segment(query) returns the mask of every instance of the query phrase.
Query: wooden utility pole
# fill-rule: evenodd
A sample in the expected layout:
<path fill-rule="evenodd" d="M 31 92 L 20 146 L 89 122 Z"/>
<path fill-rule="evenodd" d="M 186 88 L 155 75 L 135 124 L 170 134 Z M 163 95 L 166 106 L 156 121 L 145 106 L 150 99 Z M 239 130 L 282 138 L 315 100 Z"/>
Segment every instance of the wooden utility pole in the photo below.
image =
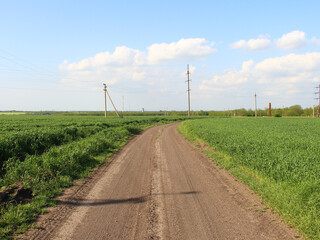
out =
<path fill-rule="evenodd" d="M 255 118 L 257 118 L 257 107 L 256 96 L 256 92 L 255 94 Z"/>
<path fill-rule="evenodd" d="M 103 86 L 104 84 L 104 94 L 105 108 L 105 119 L 107 116 L 107 105 L 106 96 L 107 88 L 106 90 L 106 85 L 104 82 Z"/>
<path fill-rule="evenodd" d="M 190 80 L 189 76 L 190 74 L 189 69 L 189 65 L 187 65 L 187 76 L 188 90 L 187 89 L 188 95 L 188 117 L 190 117 Z"/>
<path fill-rule="evenodd" d="M 120 117 L 118 112 L 114 105 L 112 100 L 107 90 L 107 88 L 105 84 L 104 83 L 105 87 L 105 92 L 106 92 L 111 103 L 116 113 L 117 117 Z"/>

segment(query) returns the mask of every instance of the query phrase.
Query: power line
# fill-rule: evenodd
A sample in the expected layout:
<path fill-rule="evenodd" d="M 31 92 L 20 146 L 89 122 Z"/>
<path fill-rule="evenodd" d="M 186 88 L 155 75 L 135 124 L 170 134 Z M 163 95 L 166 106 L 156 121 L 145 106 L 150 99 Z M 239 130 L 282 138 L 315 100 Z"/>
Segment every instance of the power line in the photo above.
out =
<path fill-rule="evenodd" d="M 63 74 L 55 71 L 51 71 L 37 65 L 21 58 L 1 49 L 0 50 L 0 59 L 5 60 L 1 62 L 0 61 L 0 66 L 4 66 L 6 69 L 2 70 L 0 68 L 0 72 L 9 71 L 13 71 L 19 73 L 26 74 L 34 77 L 34 80 L 40 80 L 42 79 L 54 81 L 55 80 L 61 80 L 62 77 L 63 79 Z M 70 80 L 76 80 L 69 77 L 65 77 L 65 79 Z"/>
<path fill-rule="evenodd" d="M 8 52 L 1 49 L 0 48 L 0 52 L 1 52 L 14 59 L 15 60 L 9 59 L 11 58 L 5 57 L 0 55 L 0 57 L 5 59 L 8 61 L 10 61 L 22 66 L 30 69 L 33 70 L 47 74 L 56 74 L 56 72 L 53 72 L 48 70 L 44 68 L 19 57 L 13 54 Z"/>

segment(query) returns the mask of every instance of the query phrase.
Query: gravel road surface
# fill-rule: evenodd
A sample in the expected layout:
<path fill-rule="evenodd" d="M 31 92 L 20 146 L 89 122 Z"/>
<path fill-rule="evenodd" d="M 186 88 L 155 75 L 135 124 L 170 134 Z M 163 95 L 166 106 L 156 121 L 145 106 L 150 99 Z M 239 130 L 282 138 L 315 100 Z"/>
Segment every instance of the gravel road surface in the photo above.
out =
<path fill-rule="evenodd" d="M 153 127 L 135 137 L 112 158 L 110 162 L 103 165 L 89 177 L 83 181 L 78 182 L 75 186 L 65 191 L 64 195 L 60 197 L 58 206 L 50 209 L 48 214 L 41 216 L 38 221 L 40 229 L 29 231 L 24 238 L 31 239 L 76 239 L 199 239 L 296 239 L 298 235 L 295 230 L 282 223 L 278 216 L 272 213 L 261 204 L 261 199 L 226 171 L 218 167 L 201 153 L 200 149 L 195 147 L 186 141 L 176 130 L 178 123 L 169 125 Z"/>

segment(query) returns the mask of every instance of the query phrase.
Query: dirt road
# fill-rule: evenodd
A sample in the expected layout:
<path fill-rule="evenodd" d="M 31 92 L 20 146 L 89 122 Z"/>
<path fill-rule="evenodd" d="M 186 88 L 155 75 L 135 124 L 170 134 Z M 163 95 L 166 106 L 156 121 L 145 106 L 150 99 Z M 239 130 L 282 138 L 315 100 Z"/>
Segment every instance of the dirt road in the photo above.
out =
<path fill-rule="evenodd" d="M 117 154 L 109 165 L 102 166 L 93 176 L 69 190 L 60 199 L 60 204 L 39 220 L 42 230 L 36 230 L 29 233 L 27 238 L 34 239 L 171 239 L 295 239 L 296 232 L 280 222 L 279 218 L 261 205 L 261 200 L 245 186 L 237 181 L 224 170 L 218 168 L 178 134 L 176 128 L 178 124 L 154 127 L 137 136 Z"/>

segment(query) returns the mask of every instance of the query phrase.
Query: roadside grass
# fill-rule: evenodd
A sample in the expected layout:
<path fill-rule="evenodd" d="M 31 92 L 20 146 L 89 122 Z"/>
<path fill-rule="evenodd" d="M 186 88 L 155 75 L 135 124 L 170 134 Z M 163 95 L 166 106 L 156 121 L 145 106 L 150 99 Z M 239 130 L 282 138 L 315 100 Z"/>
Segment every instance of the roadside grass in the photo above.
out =
<path fill-rule="evenodd" d="M 53 147 L 46 153 L 40 156 L 32 156 L 28 157 L 22 162 L 19 161 L 7 162 L 6 177 L 0 181 L 2 186 L 14 186 L 16 183 L 32 193 L 33 197 L 32 201 L 24 203 L 13 199 L 4 205 L 1 210 L 0 223 L 0 239 L 11 238 L 10 236 L 14 231 L 18 233 L 25 230 L 33 219 L 39 214 L 43 213 L 44 207 L 51 206 L 55 203 L 54 196 L 61 194 L 63 188 L 71 186 L 74 180 L 83 178 L 89 174 L 91 169 L 99 165 L 104 161 L 106 157 L 113 153 L 126 143 L 126 140 L 132 135 L 128 130 L 119 128 L 117 129 L 110 129 L 106 132 L 102 132 L 94 135 L 88 138 L 58 147 Z"/>
<path fill-rule="evenodd" d="M 0 239 L 12 239 L 14 234 L 19 234 L 31 227 L 37 227 L 31 222 L 40 214 L 45 213 L 46 207 L 56 205 L 55 196 L 60 195 L 65 188 L 71 186 L 75 180 L 82 179 L 92 172 L 92 169 L 102 164 L 109 157 L 125 145 L 129 138 L 147 128 L 156 125 L 181 120 L 183 118 L 144 118 L 133 118 L 121 120 L 117 120 L 112 124 L 107 124 L 104 129 L 99 127 L 99 131 L 94 130 L 80 138 L 77 137 L 67 141 L 63 141 L 61 145 L 52 145 L 48 147 L 46 151 L 30 155 L 26 153 L 23 159 L 12 157 L 3 161 L 3 171 L 4 173 L 0 179 Z"/>
<path fill-rule="evenodd" d="M 183 134 L 189 141 L 195 143 L 202 142 L 214 150 L 205 149 L 204 153 L 221 167 L 226 169 L 240 180 L 246 184 L 257 194 L 261 195 L 266 206 L 280 214 L 289 225 L 296 228 L 305 237 L 309 239 L 320 239 L 320 176 L 319 171 L 320 161 L 318 153 L 318 144 L 317 135 L 319 128 L 314 121 L 297 119 L 283 119 L 279 120 L 271 119 L 265 120 L 247 119 L 238 119 L 192 120 L 183 122 L 179 127 L 179 132 Z M 257 137 L 261 139 L 260 146 L 254 147 L 250 143 L 255 142 Z M 290 132 L 290 124 L 299 129 L 294 132 Z M 305 138 L 300 142 L 299 138 L 305 134 L 309 137 L 309 142 Z M 281 139 L 282 134 L 287 135 L 283 143 Z M 306 161 L 314 155 L 313 162 Z M 300 137 L 299 128 L 303 133 Z M 271 141 L 278 142 L 270 145 Z M 291 147 L 286 149 L 286 144 Z M 306 150 L 302 155 L 302 149 Z M 289 154 L 289 158 L 285 157 Z"/>

